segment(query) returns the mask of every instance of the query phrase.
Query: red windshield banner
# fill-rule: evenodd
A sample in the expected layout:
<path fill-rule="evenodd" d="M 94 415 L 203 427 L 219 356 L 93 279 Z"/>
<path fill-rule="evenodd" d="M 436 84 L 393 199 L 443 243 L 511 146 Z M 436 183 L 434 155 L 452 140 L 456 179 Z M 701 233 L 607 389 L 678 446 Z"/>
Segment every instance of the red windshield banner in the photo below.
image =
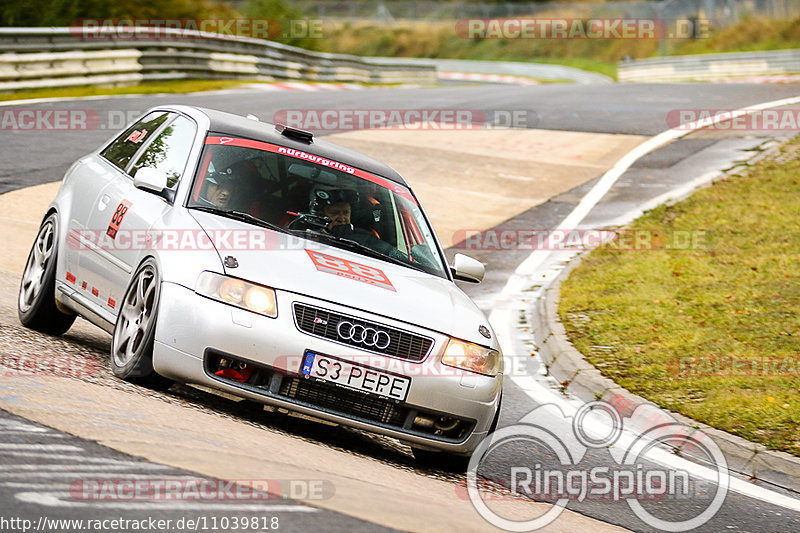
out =
<path fill-rule="evenodd" d="M 247 139 L 230 137 L 208 136 L 205 141 L 205 145 L 220 145 L 250 148 L 283 155 L 321 165 L 362 178 L 392 191 L 417 204 L 416 200 L 407 189 L 389 180 L 333 160 L 298 150 L 264 142 Z"/>

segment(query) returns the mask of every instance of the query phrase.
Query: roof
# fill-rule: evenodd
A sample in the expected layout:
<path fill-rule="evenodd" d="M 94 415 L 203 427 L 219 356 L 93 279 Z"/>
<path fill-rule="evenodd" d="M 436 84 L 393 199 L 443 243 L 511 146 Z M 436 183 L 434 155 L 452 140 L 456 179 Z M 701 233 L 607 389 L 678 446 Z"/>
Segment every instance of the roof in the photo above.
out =
<path fill-rule="evenodd" d="M 210 119 L 210 131 L 217 133 L 262 141 L 294 149 L 335 161 L 375 174 L 407 187 L 408 185 L 400 174 L 388 165 L 360 153 L 321 139 L 315 136 L 312 142 L 308 144 L 280 134 L 275 128 L 274 124 L 253 120 L 237 115 L 201 107 L 194 107 Z"/>

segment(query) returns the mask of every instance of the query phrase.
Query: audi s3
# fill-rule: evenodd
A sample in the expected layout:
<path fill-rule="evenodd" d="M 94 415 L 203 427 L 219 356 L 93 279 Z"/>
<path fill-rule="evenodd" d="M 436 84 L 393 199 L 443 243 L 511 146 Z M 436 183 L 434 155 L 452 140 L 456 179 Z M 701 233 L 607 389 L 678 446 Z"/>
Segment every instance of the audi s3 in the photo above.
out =
<path fill-rule="evenodd" d="M 56 335 L 66 332 L 79 315 L 112 334 L 110 364 L 115 376 L 146 386 L 165 387 L 176 381 L 213 388 L 239 397 L 400 439 L 423 461 L 465 460 L 497 423 L 502 393 L 502 357 L 498 341 L 485 316 L 454 282 L 480 282 L 485 272 L 480 262 L 458 253 L 449 264 L 424 209 L 402 176 L 389 166 L 296 129 L 208 109 L 170 104 L 154 108 L 68 169 L 56 196 L 44 215 L 24 270 L 18 298 L 18 317 L 26 327 Z"/>

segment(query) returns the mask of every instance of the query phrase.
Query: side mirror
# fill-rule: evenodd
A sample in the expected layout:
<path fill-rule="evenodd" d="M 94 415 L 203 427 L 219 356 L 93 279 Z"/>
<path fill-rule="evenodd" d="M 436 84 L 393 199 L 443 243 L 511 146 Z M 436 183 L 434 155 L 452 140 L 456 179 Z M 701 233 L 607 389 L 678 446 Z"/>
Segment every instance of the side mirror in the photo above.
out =
<path fill-rule="evenodd" d="M 451 270 L 455 279 L 475 283 L 481 283 L 485 273 L 485 268 L 482 263 L 471 257 L 461 254 L 455 254 L 454 261 Z"/>
<path fill-rule="evenodd" d="M 141 167 L 136 172 L 134 179 L 134 186 L 139 189 L 155 193 L 171 202 L 173 199 L 173 191 L 167 188 L 167 175 L 162 171 L 152 167 Z"/>

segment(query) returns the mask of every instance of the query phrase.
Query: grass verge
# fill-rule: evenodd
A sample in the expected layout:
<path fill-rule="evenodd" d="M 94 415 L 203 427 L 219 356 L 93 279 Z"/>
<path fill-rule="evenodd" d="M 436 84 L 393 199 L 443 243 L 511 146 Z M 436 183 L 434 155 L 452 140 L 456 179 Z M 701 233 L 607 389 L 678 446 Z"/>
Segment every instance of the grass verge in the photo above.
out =
<path fill-rule="evenodd" d="M 800 283 L 800 232 L 796 223 L 800 216 L 800 137 L 785 145 L 777 159 L 763 160 L 750 168 L 746 175 L 725 179 L 672 206 L 655 209 L 637 220 L 631 228 L 663 236 L 663 247 L 647 251 L 598 250 L 588 254 L 561 288 L 560 315 L 571 341 L 606 377 L 663 407 L 769 447 L 800 455 Z"/>
<path fill-rule="evenodd" d="M 764 18 L 748 17 L 724 29 L 710 27 L 707 37 L 693 39 L 667 39 L 663 43 L 656 39 L 469 39 L 457 35 L 454 21 L 427 22 L 421 21 L 415 23 L 401 22 L 391 25 L 361 22 L 353 23 L 328 23 L 325 28 L 325 39 L 320 42 L 321 49 L 331 52 L 370 56 L 414 57 L 531 62 L 559 64 L 596 72 L 616 78 L 617 62 L 628 57 L 635 59 L 653 57 L 663 54 L 676 55 L 800 48 L 800 18 L 779 20 Z M 582 17 L 579 13 L 570 14 L 569 8 L 565 7 L 552 12 L 553 17 Z M 537 17 L 545 19 L 548 14 L 542 13 Z"/>

